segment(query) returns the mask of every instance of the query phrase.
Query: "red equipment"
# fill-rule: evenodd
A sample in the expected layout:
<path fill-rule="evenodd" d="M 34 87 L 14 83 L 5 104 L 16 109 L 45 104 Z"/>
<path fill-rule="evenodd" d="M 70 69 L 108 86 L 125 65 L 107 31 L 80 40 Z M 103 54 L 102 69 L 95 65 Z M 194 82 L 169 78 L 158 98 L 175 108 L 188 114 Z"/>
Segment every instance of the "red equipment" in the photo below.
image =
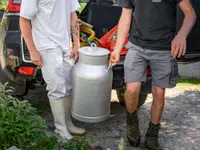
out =
<path fill-rule="evenodd" d="M 101 43 L 100 42 L 98 46 L 101 47 L 105 48 L 109 50 L 111 52 L 113 51 L 116 45 L 117 37 L 117 30 L 118 26 L 116 26 L 113 28 L 108 32 L 100 39 Z M 124 47 L 121 52 L 121 55 L 126 55 L 127 53 L 127 49 Z M 128 36 L 124 44 L 124 45 L 128 43 Z"/>
<path fill-rule="evenodd" d="M 21 0 L 10 0 L 8 4 L 7 10 L 5 11 L 10 12 L 20 12 L 20 8 Z"/>

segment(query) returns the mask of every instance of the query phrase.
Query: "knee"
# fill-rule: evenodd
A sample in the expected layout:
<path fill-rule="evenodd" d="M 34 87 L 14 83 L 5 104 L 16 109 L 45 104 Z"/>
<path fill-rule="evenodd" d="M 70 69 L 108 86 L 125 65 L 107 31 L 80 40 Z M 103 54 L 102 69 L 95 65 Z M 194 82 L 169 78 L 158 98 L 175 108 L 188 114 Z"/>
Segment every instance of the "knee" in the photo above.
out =
<path fill-rule="evenodd" d="M 65 81 L 66 80 L 53 78 L 49 77 L 50 78 L 46 78 L 45 82 L 46 80 L 46 82 L 48 94 L 49 99 L 59 99 L 64 97 L 66 93 L 66 88 Z"/>
<path fill-rule="evenodd" d="M 54 99 L 59 99 L 64 97 L 66 93 L 66 88 L 65 84 L 58 82 L 54 82 L 54 84 L 50 85 L 48 88 L 48 96 Z"/>
<path fill-rule="evenodd" d="M 164 105 L 165 101 L 165 95 L 164 91 L 157 90 L 153 92 L 153 100 L 155 104 L 161 107 Z"/>
<path fill-rule="evenodd" d="M 135 95 L 135 96 L 139 95 L 140 91 L 140 84 L 127 84 L 126 94 L 127 93 L 129 95 Z"/>
<path fill-rule="evenodd" d="M 153 94 L 153 98 L 157 101 L 162 102 L 160 103 L 164 102 L 165 96 L 165 89 L 161 88 L 157 88 L 153 87 L 152 94 Z"/>
<path fill-rule="evenodd" d="M 126 94 L 131 95 L 139 95 L 139 93 L 140 91 L 134 88 L 132 89 L 128 89 L 126 90 Z"/>
<path fill-rule="evenodd" d="M 164 98 L 162 98 L 156 97 L 158 98 L 153 98 L 153 101 L 155 102 L 153 102 L 157 107 L 162 108 L 164 106 L 165 102 Z"/>
<path fill-rule="evenodd" d="M 155 99 L 157 103 L 163 103 L 165 99 L 163 95 L 154 95 L 153 97 L 154 101 Z"/>

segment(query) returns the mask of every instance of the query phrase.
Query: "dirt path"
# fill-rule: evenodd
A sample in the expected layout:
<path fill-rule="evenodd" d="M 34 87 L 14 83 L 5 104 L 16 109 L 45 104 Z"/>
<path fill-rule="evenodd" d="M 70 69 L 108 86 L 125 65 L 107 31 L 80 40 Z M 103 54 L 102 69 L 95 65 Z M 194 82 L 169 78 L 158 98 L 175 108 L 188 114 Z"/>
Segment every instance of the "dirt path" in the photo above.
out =
<path fill-rule="evenodd" d="M 162 129 L 160 133 L 160 142 L 164 150 L 200 150 L 200 91 L 198 86 L 184 84 L 180 84 L 176 88 L 171 90 L 167 90 L 166 97 L 166 106 L 165 110 L 163 114 Z M 125 117 L 124 113 L 125 109 L 118 104 L 117 99 L 115 92 L 113 92 L 112 99 L 112 104 L 111 109 L 112 113 L 110 118 L 106 121 L 98 124 L 88 124 L 77 122 L 75 122 L 77 125 L 86 128 L 87 132 L 86 138 L 90 140 L 93 144 L 102 146 L 104 149 L 117 150 L 120 139 L 124 137 L 126 150 L 142 150 L 144 149 L 143 145 L 144 139 L 143 137 L 140 148 L 134 148 L 130 146 L 126 138 L 125 129 Z M 50 131 L 53 131 L 54 126 L 52 121 L 53 121 L 52 115 L 51 115 L 48 101 L 46 97 L 46 93 L 44 88 L 38 87 L 37 90 L 31 92 L 25 99 L 30 99 L 30 101 L 34 106 L 38 108 L 39 112 L 49 125 Z M 151 105 L 152 97 L 150 94 L 147 101 L 143 107 L 139 111 L 141 134 L 144 137 L 148 124 L 149 120 L 149 110 Z"/>

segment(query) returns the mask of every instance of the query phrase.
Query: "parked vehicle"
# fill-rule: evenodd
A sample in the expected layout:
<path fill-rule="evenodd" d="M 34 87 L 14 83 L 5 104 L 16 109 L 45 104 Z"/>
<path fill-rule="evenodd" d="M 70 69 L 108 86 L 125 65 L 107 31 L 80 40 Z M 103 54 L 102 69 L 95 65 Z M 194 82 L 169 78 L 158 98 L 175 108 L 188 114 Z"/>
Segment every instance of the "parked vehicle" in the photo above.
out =
<path fill-rule="evenodd" d="M 29 52 L 25 43 L 21 35 L 19 24 L 19 18 L 20 6 L 21 0 L 10 0 L 6 12 L 4 12 L 0 29 L 0 67 L 1 65 L 0 80 L 2 82 L 9 82 L 11 86 L 15 87 L 15 92 L 10 94 L 15 95 L 22 96 L 27 94 L 29 89 L 34 89 L 36 84 L 45 85 L 40 68 L 36 66 L 31 62 Z M 114 0 L 91 0 L 90 2 L 88 1 L 88 4 L 81 14 L 79 14 L 80 19 L 90 24 L 92 24 L 98 38 L 100 38 L 117 25 L 121 12 L 121 8 L 116 5 Z M 200 60 L 200 0 L 190 0 L 197 14 L 198 19 L 193 29 L 188 38 L 187 49 L 187 54 L 178 61 L 181 62 L 194 62 Z M 121 61 L 113 69 L 114 76 L 113 77 L 113 89 L 117 91 L 118 98 L 122 105 L 124 102 L 124 95 L 125 91 L 124 82 L 124 71 L 123 66 L 126 52 L 121 54 Z M 146 99 L 148 94 L 151 93 L 151 72 L 149 67 L 147 74 L 147 82 L 142 85 L 140 96 L 140 107 L 144 103 Z M 177 8 L 177 29 L 179 29 L 183 21 L 183 15 L 179 8 Z M 86 0 L 80 0 L 85 2 Z"/>

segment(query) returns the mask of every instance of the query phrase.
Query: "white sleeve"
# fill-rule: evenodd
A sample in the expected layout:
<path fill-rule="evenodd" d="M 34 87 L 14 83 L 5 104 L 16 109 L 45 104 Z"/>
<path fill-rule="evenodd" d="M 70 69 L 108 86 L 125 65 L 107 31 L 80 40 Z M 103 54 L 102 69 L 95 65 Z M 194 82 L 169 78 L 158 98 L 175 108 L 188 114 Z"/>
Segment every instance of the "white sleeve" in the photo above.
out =
<path fill-rule="evenodd" d="M 77 1 L 79 0 L 71 0 L 71 12 L 75 12 L 80 6 L 79 2 Z"/>
<path fill-rule="evenodd" d="M 37 1 L 39 0 L 22 0 L 21 5 L 20 12 L 20 16 L 25 18 L 28 19 L 32 19 L 38 12 Z"/>

